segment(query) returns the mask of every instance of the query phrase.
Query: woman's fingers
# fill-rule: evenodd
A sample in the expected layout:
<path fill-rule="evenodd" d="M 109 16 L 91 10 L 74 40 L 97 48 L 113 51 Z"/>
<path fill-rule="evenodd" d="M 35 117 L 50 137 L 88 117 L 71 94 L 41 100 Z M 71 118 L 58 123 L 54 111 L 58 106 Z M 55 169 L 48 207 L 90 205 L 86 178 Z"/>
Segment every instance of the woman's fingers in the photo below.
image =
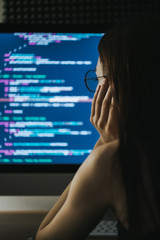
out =
<path fill-rule="evenodd" d="M 90 121 L 100 134 L 101 138 L 105 142 L 107 142 L 114 139 L 118 137 L 118 109 L 115 103 L 114 95 L 112 87 L 108 85 L 107 81 L 106 81 L 100 86 L 98 86 L 97 90 L 94 96 L 92 103 L 91 114 Z"/>
<path fill-rule="evenodd" d="M 93 98 L 91 110 L 91 119 L 95 114 L 95 107 L 97 98 L 100 88 L 100 86 L 98 86 Z"/>
<path fill-rule="evenodd" d="M 108 118 L 110 110 L 110 108 L 112 97 L 111 87 L 110 85 L 106 93 L 102 103 L 101 112 L 99 120 L 99 126 L 100 128 L 104 128 L 107 122 L 108 122 Z"/>
<path fill-rule="evenodd" d="M 119 118 L 118 109 L 115 103 L 114 97 L 112 97 L 110 109 L 108 117 L 108 131 L 111 132 L 112 132 L 112 136 L 113 138 L 117 138 L 118 136 L 118 126 Z"/>
<path fill-rule="evenodd" d="M 100 118 L 102 106 L 102 103 L 106 94 L 108 87 L 108 83 L 106 79 L 103 84 L 101 86 L 96 100 L 95 109 L 96 116 L 95 116 L 97 120 Z"/>

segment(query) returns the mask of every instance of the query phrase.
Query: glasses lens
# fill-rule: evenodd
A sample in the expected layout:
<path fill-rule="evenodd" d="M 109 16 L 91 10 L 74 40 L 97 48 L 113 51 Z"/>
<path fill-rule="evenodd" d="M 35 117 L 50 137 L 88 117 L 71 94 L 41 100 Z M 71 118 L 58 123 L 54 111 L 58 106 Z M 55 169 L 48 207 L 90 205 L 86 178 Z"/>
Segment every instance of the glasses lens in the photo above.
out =
<path fill-rule="evenodd" d="M 97 76 L 94 70 L 90 70 L 92 71 L 89 71 L 86 77 L 86 83 L 88 88 L 93 92 L 95 92 L 97 87 L 98 81 Z"/>

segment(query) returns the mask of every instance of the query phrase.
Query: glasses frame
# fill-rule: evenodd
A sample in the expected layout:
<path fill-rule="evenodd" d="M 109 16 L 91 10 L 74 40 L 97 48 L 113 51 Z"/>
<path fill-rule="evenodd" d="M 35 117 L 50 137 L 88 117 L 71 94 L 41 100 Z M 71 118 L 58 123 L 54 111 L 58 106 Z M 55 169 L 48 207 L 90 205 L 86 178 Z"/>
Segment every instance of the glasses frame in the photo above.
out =
<path fill-rule="evenodd" d="M 84 77 L 85 84 L 88 90 L 91 92 L 95 93 L 96 92 L 92 90 L 88 87 L 87 82 L 89 80 L 94 80 L 94 79 L 98 81 L 99 78 L 107 78 L 107 76 L 103 75 L 105 76 L 101 76 L 94 78 L 87 78 L 88 73 L 92 71 L 96 72 L 95 71 L 97 70 L 88 70 L 86 74 L 85 75 L 85 79 Z"/>

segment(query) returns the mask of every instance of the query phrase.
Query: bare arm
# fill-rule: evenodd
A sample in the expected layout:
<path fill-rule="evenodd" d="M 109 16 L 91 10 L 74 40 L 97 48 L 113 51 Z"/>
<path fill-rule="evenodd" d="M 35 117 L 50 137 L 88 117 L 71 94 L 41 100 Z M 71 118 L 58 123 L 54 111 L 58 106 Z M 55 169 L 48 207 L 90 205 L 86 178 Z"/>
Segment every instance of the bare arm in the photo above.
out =
<path fill-rule="evenodd" d="M 111 186 L 109 178 L 110 178 L 110 160 L 111 151 L 109 147 L 103 145 L 93 151 L 86 160 L 81 166 L 77 172 L 71 183 L 64 192 L 57 203 L 50 211 L 42 223 L 37 233 L 36 240 L 81 240 L 85 238 L 89 233 L 98 223 L 103 216 L 106 210 L 111 204 L 111 194 L 110 190 Z M 108 161 L 103 160 L 108 151 Z"/>
<path fill-rule="evenodd" d="M 40 225 L 38 229 L 38 232 L 49 224 L 56 215 L 60 210 L 64 204 L 68 196 L 69 191 L 71 183 L 70 183 L 66 188 L 55 204 L 48 213 Z"/>

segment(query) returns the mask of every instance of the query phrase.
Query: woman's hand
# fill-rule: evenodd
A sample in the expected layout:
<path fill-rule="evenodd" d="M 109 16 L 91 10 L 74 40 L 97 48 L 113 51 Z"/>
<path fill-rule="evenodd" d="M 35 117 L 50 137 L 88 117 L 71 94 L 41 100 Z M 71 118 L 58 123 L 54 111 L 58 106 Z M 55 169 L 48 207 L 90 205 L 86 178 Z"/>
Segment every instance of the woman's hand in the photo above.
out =
<path fill-rule="evenodd" d="M 96 92 L 95 92 L 92 104 L 90 120 L 94 127 L 96 128 L 100 135 L 100 139 L 99 140 L 101 144 L 109 142 L 118 139 L 118 108 L 116 107 L 112 91 L 111 86 L 109 86 L 107 80 L 105 79 L 103 84 L 98 86 Z"/>

